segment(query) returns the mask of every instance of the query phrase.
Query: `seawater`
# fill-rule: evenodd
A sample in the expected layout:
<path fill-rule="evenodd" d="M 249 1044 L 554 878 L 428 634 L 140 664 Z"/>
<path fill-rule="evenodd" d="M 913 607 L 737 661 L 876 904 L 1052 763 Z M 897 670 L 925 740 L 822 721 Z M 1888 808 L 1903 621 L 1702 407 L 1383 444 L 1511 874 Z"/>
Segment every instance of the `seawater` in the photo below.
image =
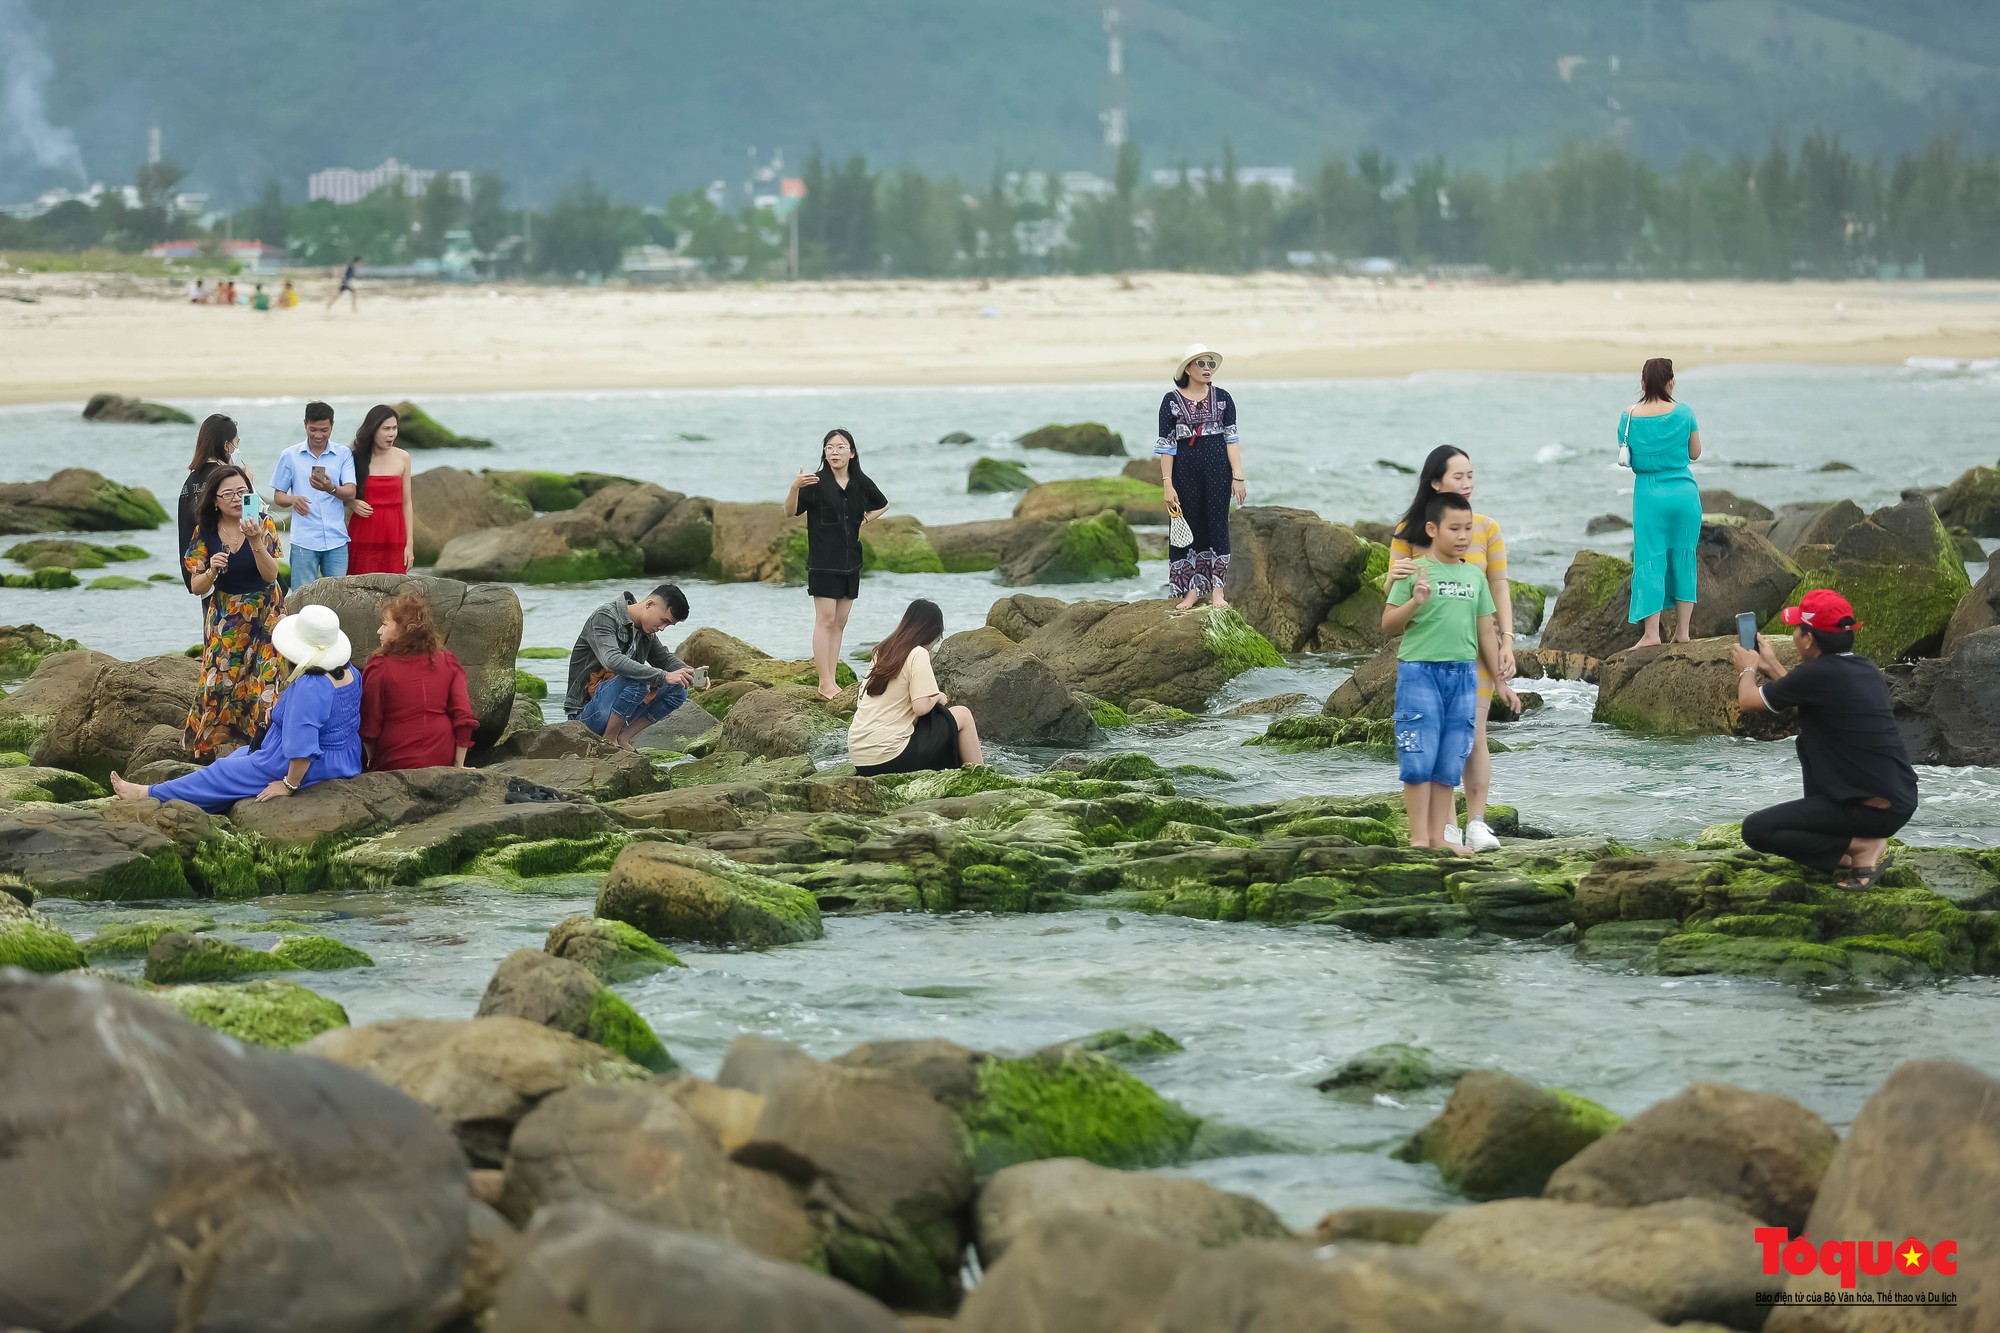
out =
<path fill-rule="evenodd" d="M 1388 1161 L 1386 1150 L 1435 1111 L 1443 1093 L 1355 1103 L 1319 1095 L 1310 1084 L 1351 1052 L 1383 1040 L 1421 1041 L 1452 1062 L 1497 1066 L 1585 1093 L 1628 1115 L 1698 1079 L 1731 1081 L 1791 1096 L 1842 1124 L 1897 1062 L 1944 1055 L 2000 1071 L 1999 979 L 1977 977 L 1895 990 L 1816 992 L 1754 980 L 1629 976 L 1536 944 L 1362 940 L 1325 927 L 1277 928 L 1084 912 L 1051 917 L 831 918 L 825 942 L 759 954 L 685 951 L 690 967 L 623 987 L 684 1063 L 706 1075 L 737 1031 L 764 1031 L 829 1055 L 872 1037 L 932 1035 L 1013 1051 L 1119 1024 L 1161 1026 L 1188 1046 L 1142 1072 L 1197 1111 L 1276 1132 L 1296 1151 L 1199 1163 L 1189 1172 L 1263 1197 L 1300 1225 L 1330 1206 L 1442 1202 L 1433 1172 Z M 441 421 L 496 448 L 419 454 L 416 465 L 597 470 L 731 501 L 777 500 L 832 425 L 853 430 L 866 468 L 900 511 L 934 524 L 1006 516 L 1016 497 L 966 495 L 965 468 L 980 454 L 1020 460 L 1039 480 L 1109 474 L 1123 462 L 1020 450 L 1013 437 L 1049 421 L 1103 420 L 1137 453 L 1148 450 L 1162 385 L 545 394 L 423 398 Z M 1392 519 L 1409 500 L 1414 480 L 1377 460 L 1413 467 L 1439 442 L 1462 446 L 1477 465 L 1477 506 L 1503 523 L 1515 576 L 1554 588 L 1579 547 L 1625 553 L 1628 537 L 1584 537 L 1592 515 L 1630 512 L 1630 476 L 1615 467 L 1615 423 L 1632 387 L 1624 376 L 1434 374 L 1387 380 L 1228 384 L 1239 400 L 1252 503 L 1306 507 L 1336 521 Z M 2000 457 L 2000 367 L 1930 364 L 1892 368 L 1735 367 L 1686 373 L 1680 384 L 1704 431 L 1700 481 L 1769 504 L 1846 497 L 1870 509 Z M 1542 681 L 1546 705 L 1500 737 L 1494 792 L 1538 828 L 1640 839 L 1684 836 L 1797 790 L 1793 747 L 1724 739 L 1644 740 L 1592 725 L 1590 687 Z M 220 907 L 220 920 L 246 925 L 279 913 L 334 912 L 331 931 L 374 954 L 377 968 L 314 978 L 360 1022 L 396 1015 L 468 1015 L 498 960 L 592 900 L 594 880 L 567 877 L 518 893 L 463 878 L 396 894 L 331 895 Z M 1324 698 L 1353 662 L 1310 655 L 1235 680 L 1193 726 L 1118 734 L 1105 744 L 1230 773 L 1184 784 L 1191 793 L 1241 801 L 1393 789 L 1392 765 L 1335 751 L 1289 757 L 1241 745 L 1265 720 L 1222 716 L 1233 703 L 1293 690 Z M 94 426 L 66 404 L 0 410 L 0 480 L 28 480 L 77 465 L 153 490 L 171 511 L 193 442 L 192 427 Z M 174 582 L 135 592 L 0 590 L 0 623 L 33 622 L 123 658 L 177 651 L 199 640 L 198 605 Z M 781 657 L 807 656 L 811 614 L 803 589 L 684 580 L 694 615 Z M 911 596 L 937 599 L 952 630 L 976 626 L 1003 589 L 988 574 L 871 576 L 849 627 L 849 653 L 886 634 Z M 1984 846 L 2000 840 L 2000 777 L 1985 769 L 1928 769 L 1910 840 Z M 299 438 L 300 400 L 180 401 L 195 416 L 224 410 L 241 424 L 245 460 L 265 492 L 276 453 Z M 619 584 L 521 588 L 528 645 L 568 646 L 583 616 Z M 1072 599 L 1158 596 L 1165 566 L 1151 562 L 1132 581 L 1030 590 Z M 151 558 L 106 570 L 138 577 L 174 569 L 171 530 L 86 537 L 139 544 Z M 51 904 L 78 934 L 122 909 Z M 369 403 L 335 398 L 337 439 L 351 432 Z M 1050 754 L 998 751 L 998 764 L 1026 771 Z M 561 694 L 563 662 L 525 661 Z M 954 429 L 975 435 L 971 446 L 934 443 Z"/>

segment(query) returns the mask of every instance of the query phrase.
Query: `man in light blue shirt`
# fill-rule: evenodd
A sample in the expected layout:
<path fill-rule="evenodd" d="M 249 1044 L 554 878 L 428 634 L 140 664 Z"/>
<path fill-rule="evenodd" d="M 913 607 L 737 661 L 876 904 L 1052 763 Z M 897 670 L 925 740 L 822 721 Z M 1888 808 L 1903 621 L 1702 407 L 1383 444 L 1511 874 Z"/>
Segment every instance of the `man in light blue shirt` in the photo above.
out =
<path fill-rule="evenodd" d="M 347 447 L 331 441 L 334 413 L 328 403 L 313 401 L 305 409 L 306 440 L 282 452 L 272 476 L 275 505 L 293 510 L 291 533 L 291 587 L 298 588 L 317 579 L 345 576 L 348 568 L 348 539 L 345 506 L 357 493 L 353 456 Z"/>

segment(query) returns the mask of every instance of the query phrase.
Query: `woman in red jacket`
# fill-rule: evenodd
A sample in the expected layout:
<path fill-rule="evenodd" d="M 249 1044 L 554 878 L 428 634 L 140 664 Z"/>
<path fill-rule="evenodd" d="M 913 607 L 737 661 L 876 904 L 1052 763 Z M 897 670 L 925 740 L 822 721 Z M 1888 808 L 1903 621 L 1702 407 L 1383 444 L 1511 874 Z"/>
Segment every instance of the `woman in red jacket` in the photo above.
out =
<path fill-rule="evenodd" d="M 444 649 L 426 600 L 418 594 L 399 594 L 382 603 L 379 651 L 365 665 L 361 731 L 368 772 L 439 766 L 463 767 L 478 723 L 469 705 L 465 673 L 455 656 Z"/>

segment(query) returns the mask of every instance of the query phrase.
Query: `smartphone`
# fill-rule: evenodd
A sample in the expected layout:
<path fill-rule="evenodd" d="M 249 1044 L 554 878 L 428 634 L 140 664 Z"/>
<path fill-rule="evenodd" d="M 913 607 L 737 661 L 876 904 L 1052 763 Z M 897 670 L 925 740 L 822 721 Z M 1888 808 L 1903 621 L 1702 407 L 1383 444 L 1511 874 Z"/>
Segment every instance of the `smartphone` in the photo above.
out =
<path fill-rule="evenodd" d="M 257 525 L 261 519 L 261 504 L 255 493 L 245 493 L 242 502 L 242 523 L 250 525 Z"/>
<path fill-rule="evenodd" d="M 1740 646 L 1749 651 L 1757 651 L 1758 618 L 1756 612 L 1739 612 L 1736 617 L 1738 635 Z"/>
<path fill-rule="evenodd" d="M 326 467 L 322 465 L 316 465 L 311 468 L 311 475 L 316 481 L 324 482 L 328 480 L 328 475 Z"/>

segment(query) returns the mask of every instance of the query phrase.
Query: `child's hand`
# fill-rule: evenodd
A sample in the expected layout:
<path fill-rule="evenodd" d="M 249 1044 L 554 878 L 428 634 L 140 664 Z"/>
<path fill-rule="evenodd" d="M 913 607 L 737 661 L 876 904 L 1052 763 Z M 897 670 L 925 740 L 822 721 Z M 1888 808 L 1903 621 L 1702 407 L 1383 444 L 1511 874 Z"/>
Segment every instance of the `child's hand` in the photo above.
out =
<path fill-rule="evenodd" d="M 1432 588 L 1428 576 L 1427 566 L 1419 565 L 1416 572 L 1416 581 L 1411 594 L 1411 600 L 1421 605 L 1427 603 L 1432 594 Z"/>
<path fill-rule="evenodd" d="M 1398 556 L 1391 560 L 1387 573 L 1388 581 L 1392 584 L 1410 576 L 1418 567 L 1414 558 L 1409 556 Z"/>
<path fill-rule="evenodd" d="M 1507 683 L 1503 681 L 1496 684 L 1496 694 L 1509 710 L 1518 715 L 1522 712 L 1520 699 L 1516 691 Z"/>

